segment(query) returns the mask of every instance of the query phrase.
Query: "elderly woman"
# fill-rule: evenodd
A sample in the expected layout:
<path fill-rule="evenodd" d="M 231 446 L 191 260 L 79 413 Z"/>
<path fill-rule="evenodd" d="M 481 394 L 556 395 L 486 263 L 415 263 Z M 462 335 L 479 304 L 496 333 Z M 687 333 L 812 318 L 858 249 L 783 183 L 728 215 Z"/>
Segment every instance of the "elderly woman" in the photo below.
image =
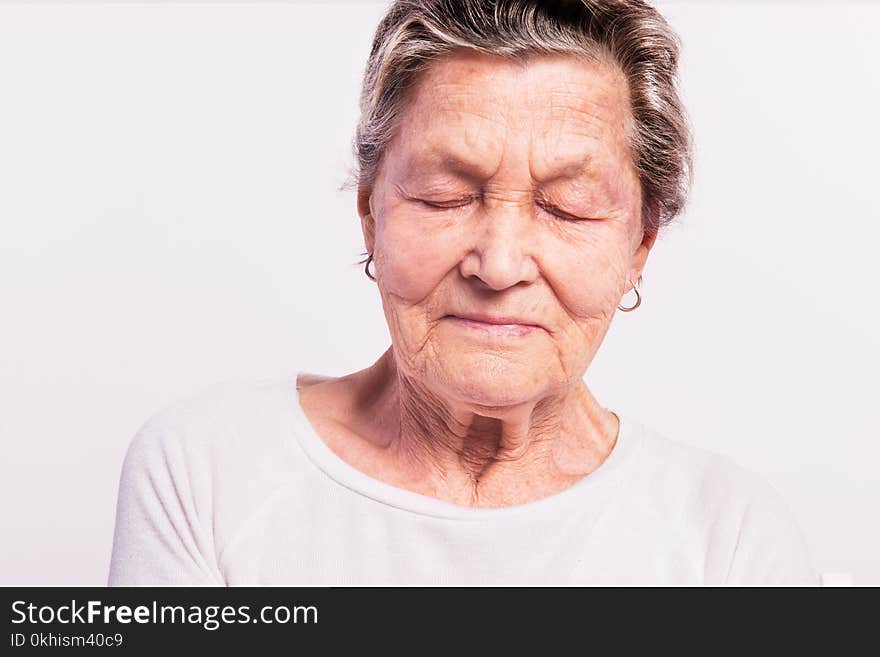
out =
<path fill-rule="evenodd" d="M 582 379 L 618 309 L 631 312 L 641 303 L 637 285 L 658 232 L 683 208 L 691 171 L 688 123 L 676 87 L 678 39 L 658 12 L 639 0 L 397 0 L 378 26 L 366 70 L 357 135 L 357 203 L 367 254 L 365 272 L 378 285 L 392 344 L 370 367 L 335 379 L 301 372 L 286 379 L 218 384 L 160 410 L 136 434 L 122 468 L 110 584 L 812 584 L 816 580 L 801 531 L 784 499 L 764 480 L 717 455 L 672 441 L 625 414 L 602 407 Z M 627 293 L 636 294 L 631 306 L 619 306 Z"/>

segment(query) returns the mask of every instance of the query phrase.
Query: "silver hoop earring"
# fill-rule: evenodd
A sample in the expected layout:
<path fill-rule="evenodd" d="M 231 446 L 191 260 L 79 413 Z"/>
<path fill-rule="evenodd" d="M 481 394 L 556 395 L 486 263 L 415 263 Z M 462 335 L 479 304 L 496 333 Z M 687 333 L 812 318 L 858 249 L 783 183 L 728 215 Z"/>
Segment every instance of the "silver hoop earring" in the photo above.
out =
<path fill-rule="evenodd" d="M 372 254 L 366 254 L 366 253 L 362 255 L 367 255 L 366 259 L 362 261 L 364 264 L 364 271 L 367 277 L 373 281 L 376 282 L 377 279 L 375 277 L 370 271 L 369 266 L 373 262 L 373 258 Z"/>
<path fill-rule="evenodd" d="M 634 283 L 632 289 L 636 294 L 637 298 L 635 303 L 633 306 L 626 308 L 619 306 L 618 305 L 618 309 L 624 312 L 629 312 L 634 310 L 639 307 L 641 301 L 641 297 L 635 284 Z"/>

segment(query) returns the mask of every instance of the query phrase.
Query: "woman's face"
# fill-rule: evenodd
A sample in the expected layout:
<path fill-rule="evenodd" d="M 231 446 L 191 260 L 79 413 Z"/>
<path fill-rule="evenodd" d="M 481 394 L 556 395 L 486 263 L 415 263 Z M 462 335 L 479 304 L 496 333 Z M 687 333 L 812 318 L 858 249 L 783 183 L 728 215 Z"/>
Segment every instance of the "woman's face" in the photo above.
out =
<path fill-rule="evenodd" d="M 640 187 L 627 145 L 628 90 L 622 75 L 568 56 L 542 56 L 524 64 L 480 54 L 457 54 L 432 66 L 413 88 L 395 136 L 386 151 L 374 187 L 358 194 L 367 249 L 374 254 L 375 272 L 399 370 L 435 394 L 486 407 L 524 403 L 562 392 L 582 377 L 604 337 L 620 300 L 639 276 L 653 240 L 642 240 Z"/>

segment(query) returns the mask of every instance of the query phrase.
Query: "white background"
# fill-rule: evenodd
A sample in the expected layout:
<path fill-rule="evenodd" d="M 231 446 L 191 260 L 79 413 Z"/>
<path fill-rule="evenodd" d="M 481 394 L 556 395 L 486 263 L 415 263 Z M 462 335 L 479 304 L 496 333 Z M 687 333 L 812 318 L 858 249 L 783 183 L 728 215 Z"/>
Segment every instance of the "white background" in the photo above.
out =
<path fill-rule="evenodd" d="M 3 3 L 0 14 L 0 585 L 100 585 L 106 582 L 120 464 L 129 440 L 150 414 L 172 399 L 219 380 L 279 376 L 302 370 L 338 375 L 368 366 L 387 346 L 389 338 L 376 289 L 355 263 L 363 246 L 352 192 L 338 192 L 350 164 L 359 80 L 382 5 L 374 3 Z M 880 317 L 876 268 L 880 217 L 877 207 L 880 97 L 880 6 L 875 3 L 658 2 L 684 41 L 682 80 L 698 143 L 695 189 L 685 216 L 657 242 L 646 269 L 641 308 L 618 315 L 586 378 L 598 399 L 681 441 L 722 453 L 765 477 L 786 497 L 804 529 L 818 572 L 849 573 L 857 584 L 880 584 L 880 431 L 877 422 Z"/>

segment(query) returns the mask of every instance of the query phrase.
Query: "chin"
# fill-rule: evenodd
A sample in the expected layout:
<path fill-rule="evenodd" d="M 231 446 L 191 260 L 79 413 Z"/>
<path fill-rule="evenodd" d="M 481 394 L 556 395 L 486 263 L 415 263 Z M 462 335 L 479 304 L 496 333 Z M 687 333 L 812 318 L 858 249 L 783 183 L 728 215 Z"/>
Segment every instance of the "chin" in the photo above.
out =
<path fill-rule="evenodd" d="M 489 407 L 501 407 L 524 403 L 539 397 L 545 388 L 544 371 L 539 364 L 533 364 L 501 355 L 470 355 L 451 360 L 446 366 L 446 378 L 450 393 L 463 401 L 477 405 Z"/>

